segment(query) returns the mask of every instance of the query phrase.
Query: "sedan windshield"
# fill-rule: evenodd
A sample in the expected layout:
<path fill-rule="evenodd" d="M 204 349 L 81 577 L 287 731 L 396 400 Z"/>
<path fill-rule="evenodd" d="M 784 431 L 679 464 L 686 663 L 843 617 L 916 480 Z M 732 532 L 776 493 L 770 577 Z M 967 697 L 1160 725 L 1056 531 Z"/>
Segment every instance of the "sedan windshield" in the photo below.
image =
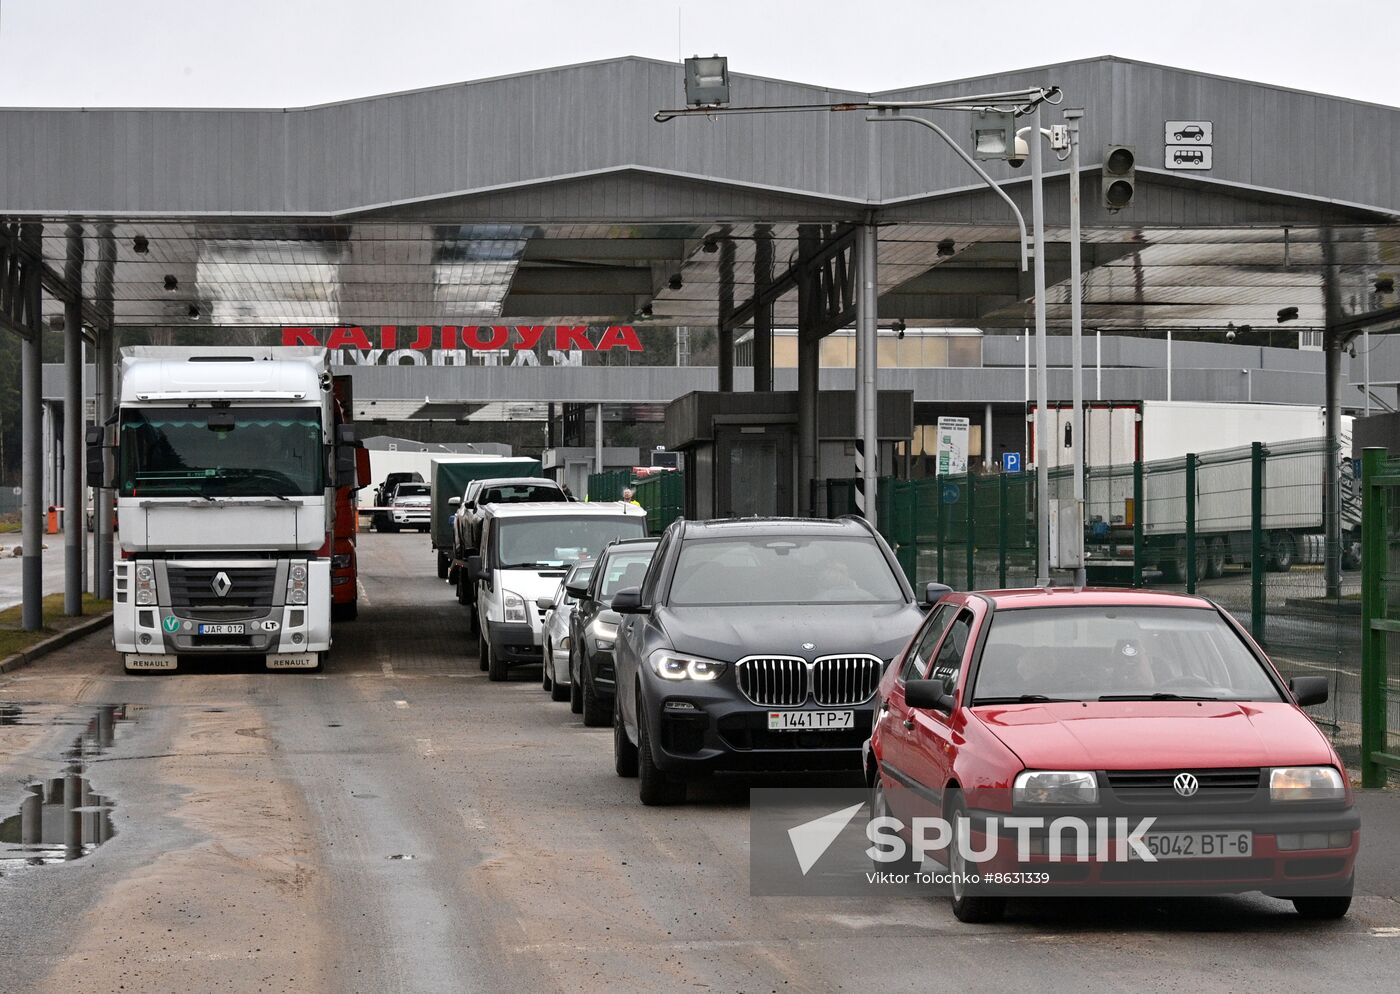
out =
<path fill-rule="evenodd" d="M 503 519 L 498 524 L 498 561 L 500 568 L 555 568 L 573 563 L 580 559 L 594 557 L 606 546 L 617 539 L 643 537 L 645 533 L 645 518 L 639 515 L 625 517 L 529 518 Z"/>
<path fill-rule="evenodd" d="M 264 496 L 307 496 L 322 493 L 326 485 L 319 410 L 312 408 L 261 407 L 208 409 L 194 408 L 123 410 L 121 418 L 120 445 L 120 483 L 122 496 L 185 497 Z"/>
<path fill-rule="evenodd" d="M 1002 610 L 994 614 L 979 663 L 972 704 L 1054 700 L 1229 700 L 1280 701 L 1280 693 L 1260 662 L 1228 624 L 1213 609 L 1203 608 L 1107 606 Z"/>
<path fill-rule="evenodd" d="M 668 602 L 674 606 L 727 606 L 761 604 L 882 603 L 904 602 L 903 592 L 886 557 L 872 539 L 851 537 L 816 537 L 794 536 L 688 540 L 682 545 Z"/>

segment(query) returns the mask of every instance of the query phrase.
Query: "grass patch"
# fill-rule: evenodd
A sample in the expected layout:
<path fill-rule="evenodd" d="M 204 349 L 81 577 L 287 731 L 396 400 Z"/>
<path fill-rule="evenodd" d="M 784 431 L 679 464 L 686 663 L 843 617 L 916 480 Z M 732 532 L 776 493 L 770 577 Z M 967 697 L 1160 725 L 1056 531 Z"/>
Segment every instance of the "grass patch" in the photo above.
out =
<path fill-rule="evenodd" d="M 0 660 L 24 650 L 53 635 L 82 623 L 95 615 L 105 613 L 111 609 L 111 600 L 101 600 L 90 594 L 83 594 L 83 617 L 71 617 L 63 614 L 64 596 L 61 592 L 45 596 L 42 603 L 42 628 L 36 631 L 21 630 L 22 606 L 16 606 L 0 612 Z"/>
<path fill-rule="evenodd" d="M 19 514 L 0 514 L 0 533 L 19 533 L 21 530 L 21 520 Z"/>

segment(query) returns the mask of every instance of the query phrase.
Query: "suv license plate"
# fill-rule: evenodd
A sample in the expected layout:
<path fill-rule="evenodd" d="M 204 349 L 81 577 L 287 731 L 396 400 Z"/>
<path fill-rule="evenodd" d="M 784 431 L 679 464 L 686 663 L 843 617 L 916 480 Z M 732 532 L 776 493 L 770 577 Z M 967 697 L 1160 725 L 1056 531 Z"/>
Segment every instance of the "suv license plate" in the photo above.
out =
<path fill-rule="evenodd" d="M 1142 845 L 1159 860 L 1182 859 L 1240 858 L 1252 857 L 1252 832 L 1234 830 L 1211 832 L 1169 832 L 1149 833 L 1143 836 Z M 1140 860 L 1141 856 L 1131 846 L 1127 850 L 1129 860 Z"/>
<path fill-rule="evenodd" d="M 214 623 L 209 624 L 201 623 L 198 627 L 198 635 L 240 635 L 245 634 L 245 625 L 241 623 L 236 624 L 222 623 L 224 624 Z"/>
<path fill-rule="evenodd" d="M 839 711 L 807 711 L 769 711 L 768 716 L 768 729 L 783 731 L 813 731 L 850 729 L 854 727 L 854 712 L 849 710 Z"/>

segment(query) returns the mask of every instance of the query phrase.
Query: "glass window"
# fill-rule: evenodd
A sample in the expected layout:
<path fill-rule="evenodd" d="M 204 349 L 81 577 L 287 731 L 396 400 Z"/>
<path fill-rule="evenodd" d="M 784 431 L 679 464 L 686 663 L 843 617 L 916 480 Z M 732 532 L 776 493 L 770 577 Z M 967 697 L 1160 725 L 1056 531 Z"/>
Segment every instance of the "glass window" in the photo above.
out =
<path fill-rule="evenodd" d="M 886 603 L 903 602 L 903 592 L 888 561 L 874 541 L 865 537 L 815 537 L 801 535 L 736 539 L 699 539 L 686 541 L 680 553 L 668 601 L 675 606 L 716 606 L 760 604 Z"/>
<path fill-rule="evenodd" d="M 965 655 L 972 628 L 973 618 L 970 612 L 963 611 L 950 628 L 939 649 L 933 665 L 927 673 L 926 679 L 942 681 L 943 692 L 950 695 L 954 692 Z"/>
<path fill-rule="evenodd" d="M 1088 608 L 1032 608 L 1001 611 L 994 615 L 978 669 L 974 704 L 1017 699 L 1025 694 L 1068 700 L 1165 697 L 1169 698 L 1280 701 L 1282 697 L 1261 663 L 1213 608 L 1111 606 Z"/>
<path fill-rule="evenodd" d="M 537 517 L 496 519 L 496 563 L 499 568 L 555 568 L 598 555 L 608 544 L 620 538 L 645 537 L 645 518 L 637 516 L 609 517 L 549 518 Z"/>
<path fill-rule="evenodd" d="M 540 501 L 562 501 L 566 499 L 558 487 L 550 484 L 517 484 L 482 487 L 479 504 L 501 504 Z"/>
<path fill-rule="evenodd" d="M 944 604 L 936 607 L 919 638 L 917 645 L 910 650 L 900 674 L 900 680 L 920 679 L 927 671 L 929 661 L 956 610 L 952 604 Z"/>
<path fill-rule="evenodd" d="M 563 592 L 565 585 L 572 585 L 587 584 L 590 580 L 594 570 L 594 563 L 579 563 L 574 566 L 559 589 L 563 597 L 563 604 L 576 604 L 576 598 Z"/>
<path fill-rule="evenodd" d="M 240 407 L 236 408 L 157 408 L 141 410 L 123 409 L 120 425 L 121 495 L 150 497 L 307 496 L 323 493 L 326 487 L 324 454 L 319 408 Z"/>
<path fill-rule="evenodd" d="M 599 600 L 610 601 L 618 590 L 635 587 L 640 588 L 643 584 L 655 547 L 615 549 L 607 556 L 599 586 Z"/>

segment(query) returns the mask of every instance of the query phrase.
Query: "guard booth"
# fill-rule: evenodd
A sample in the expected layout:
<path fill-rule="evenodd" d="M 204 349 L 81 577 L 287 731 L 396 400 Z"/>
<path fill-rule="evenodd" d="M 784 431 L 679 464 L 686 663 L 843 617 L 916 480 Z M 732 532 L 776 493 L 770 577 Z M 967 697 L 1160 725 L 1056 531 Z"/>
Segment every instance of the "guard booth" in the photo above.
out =
<path fill-rule="evenodd" d="M 803 479 L 799 467 L 798 400 L 797 392 L 696 392 L 689 393 L 668 404 L 665 413 L 666 449 L 682 452 L 685 477 L 685 517 L 695 519 L 758 516 L 790 516 L 797 513 L 799 488 L 811 486 L 811 480 Z M 855 399 L 852 391 L 824 391 L 817 396 L 815 479 L 855 476 Z M 877 421 L 881 468 L 888 474 L 895 470 L 895 443 L 911 441 L 913 429 L 913 393 L 884 390 L 878 394 Z"/>

